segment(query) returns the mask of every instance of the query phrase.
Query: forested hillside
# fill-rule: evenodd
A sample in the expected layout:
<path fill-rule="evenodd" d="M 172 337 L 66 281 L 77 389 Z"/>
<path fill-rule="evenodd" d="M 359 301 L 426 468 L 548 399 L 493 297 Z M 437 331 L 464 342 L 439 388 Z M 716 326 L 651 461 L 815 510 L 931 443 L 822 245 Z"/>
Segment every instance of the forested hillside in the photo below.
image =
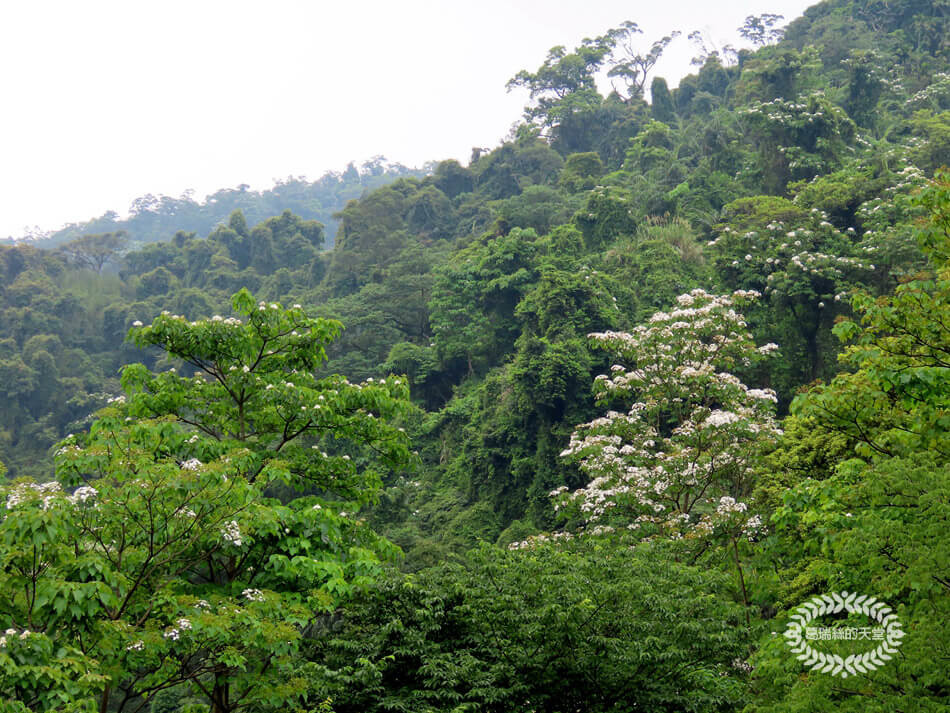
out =
<path fill-rule="evenodd" d="M 830 0 L 811 8 L 780 32 L 776 16 L 749 18 L 741 30 L 750 48 L 709 51 L 696 34 L 697 71 L 672 88 L 651 70 L 671 39 L 644 37 L 633 22 L 549 55 L 510 80 L 532 97 L 511 140 L 424 173 L 333 179 L 345 202 L 332 248 L 304 185 L 282 184 L 272 194 L 298 207 L 268 216 L 271 197 L 223 191 L 226 222 L 204 205 L 197 224 L 172 205 L 152 223 L 103 219 L 71 228 L 47 248 L 0 245 L 0 460 L 7 468 L 0 536 L 0 613 L 0 691 L 16 691 L 0 710 L 300 711 L 940 711 L 950 696 L 950 308 L 950 151 L 950 2 Z M 824 641 L 819 663 L 799 661 L 783 635 L 796 606 L 836 591 L 876 597 L 891 607 L 905 633 L 884 660 L 849 659 L 845 678 L 830 654 L 861 654 L 880 642 Z M 868 617 L 837 607 L 834 627 L 867 627 Z M 602 74 L 614 79 L 609 96 L 597 90 Z"/>

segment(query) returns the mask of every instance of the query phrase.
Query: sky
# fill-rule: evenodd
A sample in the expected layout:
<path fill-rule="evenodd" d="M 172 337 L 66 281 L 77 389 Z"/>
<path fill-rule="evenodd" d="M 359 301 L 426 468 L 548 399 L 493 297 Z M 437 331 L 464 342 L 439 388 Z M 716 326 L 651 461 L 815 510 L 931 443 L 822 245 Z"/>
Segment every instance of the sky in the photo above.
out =
<path fill-rule="evenodd" d="M 30 228 L 51 230 L 114 210 L 123 216 L 134 199 L 148 193 L 178 196 L 191 189 L 198 200 L 216 190 L 245 183 L 258 190 L 290 176 L 313 178 L 377 155 L 411 166 L 453 157 L 467 164 L 472 147 L 495 147 L 519 118 L 528 96 L 522 91 L 506 92 L 505 83 L 521 69 L 536 70 L 554 45 L 573 46 L 629 19 L 639 23 L 643 48 L 673 30 L 683 31 L 653 73 L 667 78 L 671 86 L 691 70 L 689 61 L 696 53 L 685 34 L 697 28 L 716 44 L 741 44 L 735 30 L 747 15 L 773 12 L 792 20 L 814 2 L 795 0 L 593 0 L 363 1 L 281 0 L 180 0 L 60 1 L 0 2 L 0 236 L 20 237 Z"/>

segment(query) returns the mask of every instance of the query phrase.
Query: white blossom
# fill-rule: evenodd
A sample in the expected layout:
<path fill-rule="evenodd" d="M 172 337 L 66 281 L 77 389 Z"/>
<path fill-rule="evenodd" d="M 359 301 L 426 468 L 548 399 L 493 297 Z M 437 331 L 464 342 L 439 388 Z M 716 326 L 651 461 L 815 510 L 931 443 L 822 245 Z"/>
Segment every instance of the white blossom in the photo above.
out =
<path fill-rule="evenodd" d="M 750 456 L 761 440 L 778 434 L 774 418 L 775 393 L 768 389 L 751 389 L 722 367 L 727 364 L 748 364 L 778 349 L 773 343 L 756 348 L 737 305 L 760 296 L 755 290 L 741 291 L 719 297 L 696 289 L 677 298 L 673 312 L 659 312 L 629 333 L 607 332 L 590 334 L 591 339 L 620 358 L 607 374 L 595 378 L 595 391 L 605 400 L 629 399 L 629 411 L 613 411 L 577 427 L 560 456 L 575 459 L 590 479 L 585 487 L 570 492 L 563 486 L 550 491 L 556 509 L 573 508 L 589 525 L 587 532 L 609 533 L 608 527 L 627 518 L 626 529 L 645 537 L 661 531 L 678 538 L 685 531 L 708 536 L 720 527 L 741 528 L 745 524 L 747 503 L 736 501 L 733 493 L 747 487 Z M 655 425 L 673 420 L 672 432 L 660 432 Z"/>
<path fill-rule="evenodd" d="M 191 622 L 186 618 L 181 618 L 177 620 L 175 627 L 172 628 L 164 632 L 163 636 L 168 639 L 176 641 L 180 639 L 181 633 L 192 628 Z"/>
<path fill-rule="evenodd" d="M 224 524 L 224 525 L 220 531 L 223 539 L 236 547 L 241 547 L 243 540 L 240 528 L 237 522 L 232 520 Z"/>
<path fill-rule="evenodd" d="M 73 494 L 68 499 L 74 504 L 87 502 L 87 501 L 96 497 L 98 493 L 96 489 L 90 486 L 81 486 L 75 490 Z"/>
<path fill-rule="evenodd" d="M 242 594 L 247 600 L 255 602 L 260 602 L 264 601 L 264 596 L 261 590 L 248 588 L 243 590 Z"/>

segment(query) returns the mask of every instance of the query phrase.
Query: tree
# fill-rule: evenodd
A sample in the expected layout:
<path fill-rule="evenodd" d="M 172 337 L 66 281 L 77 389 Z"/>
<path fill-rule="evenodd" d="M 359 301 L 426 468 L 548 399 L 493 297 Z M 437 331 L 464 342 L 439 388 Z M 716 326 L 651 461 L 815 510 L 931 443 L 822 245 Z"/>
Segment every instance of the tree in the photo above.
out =
<path fill-rule="evenodd" d="M 779 433 L 773 417 L 776 395 L 769 389 L 750 389 L 731 372 L 747 368 L 777 347 L 772 343 L 757 349 L 736 306 L 758 295 L 752 291 L 717 297 L 698 289 L 677 298 L 677 309 L 657 313 L 631 333 L 611 332 L 590 334 L 591 339 L 626 362 L 611 366 L 611 374 L 596 377 L 594 387 L 600 405 L 611 407 L 605 415 L 577 426 L 562 456 L 576 461 L 590 480 L 587 485 L 572 492 L 564 485 L 550 492 L 563 516 L 596 535 L 620 531 L 637 539 L 664 536 L 696 544 L 694 558 L 718 541 L 733 551 L 744 605 L 750 604 L 740 561 L 739 540 L 760 536 L 763 522 L 750 503 L 757 455 Z"/>
<path fill-rule="evenodd" d="M 661 77 L 655 77 L 652 82 L 651 87 L 651 112 L 652 118 L 668 125 L 672 125 L 676 121 L 675 111 L 671 95 L 666 80 Z"/>
<path fill-rule="evenodd" d="M 70 495 L 56 482 L 41 484 L 23 481 L 3 489 L 6 505 L 0 527 L 0 590 L 18 593 L 0 606 L 0 623 L 32 632 L 24 637 L 72 653 L 86 666 L 99 710 L 139 711 L 155 692 L 182 685 L 205 697 L 215 713 L 252 705 L 261 710 L 277 709 L 307 696 L 296 653 L 305 628 L 374 576 L 381 558 L 393 558 L 395 548 L 374 534 L 355 516 L 360 507 L 376 498 L 383 468 L 402 468 L 408 461 L 408 439 L 395 422 L 409 409 L 407 387 L 399 377 L 353 384 L 338 375 L 319 379 L 313 375 L 325 359 L 325 347 L 341 330 L 338 322 L 308 318 L 299 306 L 258 303 L 244 290 L 232 299 L 236 317 L 192 321 L 165 312 L 149 326 L 136 325 L 130 336 L 140 346 L 156 346 L 184 363 L 183 372 L 152 373 L 140 364 L 124 368 L 122 380 L 128 396 L 115 398 L 86 435 L 68 437 L 57 453 L 57 475 L 66 487 L 80 486 Z M 2 673 L 12 685 L 21 686 L 34 675 L 28 665 L 7 662 Z M 80 694 L 60 686 L 57 695 L 75 698 Z"/>
<path fill-rule="evenodd" d="M 753 458 L 762 444 L 777 432 L 773 417 L 775 394 L 768 389 L 749 389 L 730 371 L 745 368 L 777 348 L 771 344 L 757 349 L 736 306 L 758 295 L 753 292 L 738 292 L 728 296 L 713 296 L 699 289 L 678 298 L 676 310 L 657 313 L 631 333 L 611 332 L 590 334 L 594 343 L 617 355 L 627 364 L 611 366 L 611 375 L 598 375 L 594 384 L 600 405 L 622 406 L 623 412 L 611 409 L 606 415 L 577 427 L 562 455 L 576 460 L 591 479 L 587 486 L 570 493 L 565 486 L 552 493 L 560 504 L 592 526 L 617 524 L 646 536 L 659 532 L 678 534 L 710 534 L 719 529 L 735 537 L 740 531 L 754 533 L 758 520 L 748 508 Z"/>
<path fill-rule="evenodd" d="M 444 365 L 457 369 L 460 361 L 471 374 L 477 366 L 483 366 L 487 358 L 513 344 L 520 329 L 514 318 L 514 312 L 521 298 L 537 279 L 536 257 L 540 249 L 536 233 L 531 229 L 514 229 L 509 234 L 473 244 L 457 252 L 449 262 L 438 269 L 429 304 L 431 328 L 436 349 Z"/>
<path fill-rule="evenodd" d="M 731 45 L 725 45 L 720 49 L 708 34 L 700 30 L 693 30 L 686 36 L 699 54 L 691 59 L 691 64 L 695 66 L 704 66 L 708 61 L 713 60 L 717 61 L 724 65 L 731 66 L 738 62 L 738 51 Z"/>
<path fill-rule="evenodd" d="M 69 261 L 78 266 L 94 270 L 97 274 L 101 273 L 103 267 L 108 263 L 115 260 L 121 250 L 128 241 L 128 233 L 123 230 L 114 232 L 84 235 L 62 246 L 59 250 Z"/>
<path fill-rule="evenodd" d="M 853 49 L 846 60 L 842 63 L 848 70 L 848 92 L 844 105 L 850 117 L 861 126 L 874 126 L 877 119 L 875 110 L 881 96 L 887 88 L 887 69 L 889 58 L 873 50 L 862 51 Z"/>
<path fill-rule="evenodd" d="M 599 155 L 595 152 L 572 153 L 566 158 L 564 166 L 558 181 L 558 185 L 564 188 L 570 193 L 576 193 L 582 190 L 589 190 L 593 188 L 597 180 L 604 172 L 604 167 Z"/>
<path fill-rule="evenodd" d="M 743 24 L 738 30 L 739 35 L 757 47 L 768 45 L 779 41 L 784 35 L 784 29 L 773 27 L 784 18 L 780 14 L 764 13 L 760 15 L 751 15 L 746 17 Z"/>
<path fill-rule="evenodd" d="M 843 110 L 819 92 L 786 100 L 775 99 L 753 104 L 739 112 L 745 121 L 759 154 L 759 167 L 765 192 L 776 194 L 783 193 L 788 182 L 794 180 L 807 180 L 824 173 L 828 173 L 841 167 L 856 133 L 856 126 Z"/>
<path fill-rule="evenodd" d="M 549 128 L 556 126 L 567 116 L 578 111 L 591 111 L 600 105 L 601 97 L 597 91 L 594 75 L 610 54 L 614 43 L 613 37 L 609 33 L 601 37 L 584 39 L 581 44 L 570 53 L 562 46 L 553 47 L 542 65 L 536 72 L 520 71 L 505 85 L 509 92 L 516 87 L 528 89 L 530 98 L 535 104 L 525 108 L 525 118 Z"/>
<path fill-rule="evenodd" d="M 619 27 L 609 31 L 606 36 L 612 44 L 611 59 L 618 59 L 608 71 L 608 77 L 620 79 L 625 86 L 621 94 L 625 93 L 628 99 L 643 96 L 648 76 L 670 43 L 680 35 L 680 31 L 674 31 L 669 35 L 653 42 L 649 50 L 644 53 L 636 50 L 633 42 L 634 36 L 643 32 L 635 22 L 626 21 Z"/>
<path fill-rule="evenodd" d="M 950 255 L 950 182 L 944 173 L 918 200 L 927 210 L 930 225 L 918 234 L 920 242 L 931 258 L 933 272 L 921 274 L 899 286 L 891 298 L 875 298 L 865 293 L 857 293 L 853 299 L 854 308 L 862 315 L 861 324 L 850 320 L 838 324 L 834 329 L 842 340 L 853 341 L 839 358 L 855 370 L 836 377 L 828 386 L 814 389 L 803 402 L 830 427 L 845 434 L 858 444 L 861 455 L 894 457 L 920 450 L 934 450 L 943 457 L 950 457 L 946 444 L 948 397 L 947 378 L 950 367 L 950 332 L 943 318 L 950 295 L 950 274 L 947 262 Z"/>
<path fill-rule="evenodd" d="M 803 358 L 796 361 L 804 366 L 803 371 L 790 375 L 792 385 L 820 377 L 824 368 L 821 345 L 822 329 L 830 327 L 838 314 L 847 311 L 847 296 L 853 287 L 868 283 L 876 267 L 862 248 L 855 229 L 840 231 L 828 220 L 829 215 L 817 209 L 810 211 L 782 198 L 759 196 L 735 201 L 724 208 L 724 222 L 710 248 L 720 279 L 729 288 L 762 291 L 770 301 L 769 324 L 762 327 L 770 339 L 779 334 L 787 335 L 783 347 L 802 352 Z"/>

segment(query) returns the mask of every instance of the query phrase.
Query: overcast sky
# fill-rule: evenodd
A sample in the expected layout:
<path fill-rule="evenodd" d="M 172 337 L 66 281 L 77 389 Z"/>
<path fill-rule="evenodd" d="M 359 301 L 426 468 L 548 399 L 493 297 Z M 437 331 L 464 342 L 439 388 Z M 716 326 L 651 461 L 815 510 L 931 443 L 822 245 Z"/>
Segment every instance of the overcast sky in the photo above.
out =
<path fill-rule="evenodd" d="M 734 31 L 747 15 L 773 11 L 791 20 L 813 3 L 800 0 L 669 0 L 534 0 L 424 1 L 212 0 L 4 1 L 0 3 L 0 236 L 21 236 L 28 225 L 51 229 L 113 210 L 123 215 L 134 198 L 149 193 L 177 196 L 191 188 L 199 198 L 217 189 L 245 183 L 260 189 L 290 175 L 313 178 L 379 154 L 410 166 L 451 157 L 467 162 L 472 146 L 494 147 L 519 117 L 526 95 L 505 92 L 506 81 L 522 68 L 536 70 L 552 45 L 570 46 L 629 19 L 641 25 L 643 46 L 675 29 L 684 31 L 656 71 L 674 86 L 695 53 L 684 35 L 699 28 L 719 44 L 739 43 Z"/>

